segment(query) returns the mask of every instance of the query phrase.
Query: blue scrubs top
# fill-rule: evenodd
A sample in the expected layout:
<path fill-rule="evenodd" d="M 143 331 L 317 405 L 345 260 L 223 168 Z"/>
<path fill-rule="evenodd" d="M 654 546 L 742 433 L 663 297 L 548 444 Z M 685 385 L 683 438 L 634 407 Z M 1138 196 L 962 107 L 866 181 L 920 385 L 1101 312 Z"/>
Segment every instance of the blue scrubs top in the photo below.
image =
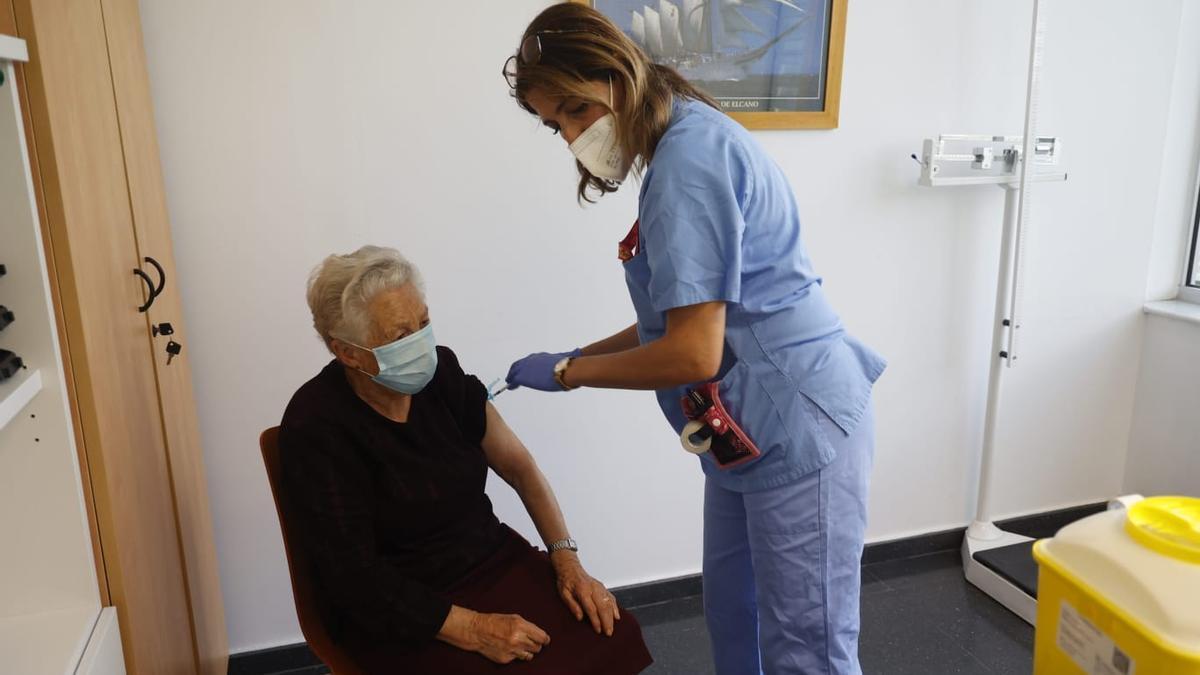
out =
<path fill-rule="evenodd" d="M 625 264 L 626 281 L 636 311 L 639 337 L 643 344 L 664 336 L 668 309 L 715 301 L 726 302 L 725 355 L 718 375 L 720 396 L 729 411 L 764 454 L 750 463 L 722 471 L 709 455 L 700 457 L 709 479 L 730 491 L 749 492 L 784 485 L 828 464 L 836 454 L 817 417 L 825 414 L 847 436 L 855 429 L 870 401 L 871 388 L 887 365 L 881 357 L 847 333 L 826 298 L 801 239 L 801 225 L 795 198 L 784 174 L 743 127 L 702 102 L 681 99 L 643 177 L 639 208 L 639 253 Z M 686 423 L 680 403 L 689 386 L 657 391 L 660 408 L 678 433 Z"/>

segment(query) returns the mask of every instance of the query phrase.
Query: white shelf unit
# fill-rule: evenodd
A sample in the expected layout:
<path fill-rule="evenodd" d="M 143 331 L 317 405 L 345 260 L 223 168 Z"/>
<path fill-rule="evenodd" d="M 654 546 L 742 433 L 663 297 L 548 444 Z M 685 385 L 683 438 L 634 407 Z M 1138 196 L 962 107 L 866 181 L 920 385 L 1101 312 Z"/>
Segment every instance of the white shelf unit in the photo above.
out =
<path fill-rule="evenodd" d="M 99 610 L 92 604 L 84 606 L 0 619 L 0 657 L 5 673 L 60 673 L 76 675 L 111 675 L 125 673 L 115 609 L 110 607 Z"/>
<path fill-rule="evenodd" d="M 4 671 L 14 673 L 74 673 L 86 649 L 99 615 L 99 608 L 89 604 L 84 606 L 4 618 L 0 619 L 0 654 L 4 655 Z"/>
<path fill-rule="evenodd" d="M 27 675 L 125 675 L 113 608 L 102 608 L 60 350 L 54 309 L 17 93 L 13 62 L 27 59 L 24 41 L 0 35 L 0 168 L 0 264 L 6 265 L 6 274 L 0 277 L 0 303 L 13 312 L 15 321 L 0 331 L 0 347 L 20 356 L 26 367 L 0 384 L 0 672 Z"/>
<path fill-rule="evenodd" d="M 0 430 L 4 429 L 13 419 L 17 417 L 43 388 L 43 379 L 39 370 L 30 370 L 26 369 L 6 381 L 0 383 Z"/>
<path fill-rule="evenodd" d="M 101 611 L 90 637 L 87 647 L 80 660 L 74 675 L 117 675 L 125 673 L 124 657 L 116 610 L 112 607 L 105 607 Z"/>

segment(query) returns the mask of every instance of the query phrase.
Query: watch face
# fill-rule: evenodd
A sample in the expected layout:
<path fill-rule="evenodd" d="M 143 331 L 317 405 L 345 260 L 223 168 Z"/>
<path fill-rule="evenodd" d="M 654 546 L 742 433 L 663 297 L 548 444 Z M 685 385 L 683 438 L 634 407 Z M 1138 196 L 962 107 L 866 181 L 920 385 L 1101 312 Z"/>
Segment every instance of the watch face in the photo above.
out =
<path fill-rule="evenodd" d="M 566 357 L 558 362 L 553 369 L 554 378 L 563 390 L 569 390 L 573 388 L 567 385 L 564 379 L 566 370 L 571 361 L 571 357 Z"/>

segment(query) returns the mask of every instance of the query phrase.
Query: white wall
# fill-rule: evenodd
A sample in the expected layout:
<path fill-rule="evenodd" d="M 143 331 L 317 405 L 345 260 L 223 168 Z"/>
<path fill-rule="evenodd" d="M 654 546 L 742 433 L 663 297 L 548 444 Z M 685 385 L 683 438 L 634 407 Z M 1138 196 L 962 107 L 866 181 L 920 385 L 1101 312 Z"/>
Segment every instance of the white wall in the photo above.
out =
<path fill-rule="evenodd" d="M 1171 317 L 1147 315 L 1136 402 L 1123 492 L 1150 495 L 1187 495 L 1200 497 L 1200 405 L 1200 324 Z"/>
<path fill-rule="evenodd" d="M 1169 107 L 1167 142 L 1163 156 L 1162 177 L 1154 225 L 1154 237 L 1146 296 L 1152 301 L 1174 298 L 1184 274 L 1185 255 L 1194 215 L 1197 192 L 1197 174 L 1200 167 L 1200 41 L 1194 38 L 1200 31 L 1200 2 L 1184 2 L 1181 9 L 1176 64 Z"/>
<path fill-rule="evenodd" d="M 583 211 L 574 204 L 572 163 L 561 141 L 542 131 L 510 101 L 498 72 L 525 24 L 546 1 L 464 2 L 152 0 L 141 7 L 188 325 L 232 649 L 238 651 L 298 641 L 275 517 L 255 442 L 260 429 L 276 423 L 290 393 L 327 358 L 311 331 L 303 300 L 304 275 L 323 255 L 371 242 L 398 246 L 420 263 L 427 277 L 438 335 L 485 379 L 503 374 L 510 360 L 532 350 L 569 348 L 626 325 L 633 319 L 613 249 L 635 217 L 633 188 Z M 879 434 L 869 537 L 881 539 L 961 525 L 969 521 L 980 435 L 1002 197 L 996 188 L 920 189 L 909 154 L 937 133 L 1021 133 L 1030 1 L 856 0 L 850 6 L 840 130 L 762 133 L 760 139 L 791 177 L 805 215 L 807 241 L 849 328 L 888 357 L 892 365 L 878 388 Z M 1105 498 L 1121 487 L 1139 344 L 1139 311 L 1146 289 L 1181 2 L 1128 3 L 1062 0 L 1048 4 L 1050 32 L 1042 131 L 1065 137 L 1071 181 L 1038 190 L 1023 365 L 1011 373 L 999 442 L 999 509 L 1012 514 Z M 699 570 L 701 479 L 693 460 L 683 455 L 647 394 L 588 392 L 551 396 L 513 391 L 500 400 L 502 411 L 534 451 L 555 487 L 592 573 L 615 586 Z M 529 522 L 508 490 L 492 486 L 500 516 L 532 536 Z"/>
<path fill-rule="evenodd" d="M 1124 492 L 1149 495 L 1176 494 L 1200 496 L 1200 360 L 1200 323 L 1176 317 L 1146 314 L 1134 412 L 1126 464 Z M 1195 209 L 1197 172 L 1200 167 L 1200 42 L 1190 38 L 1200 32 L 1200 3 L 1191 2 L 1183 4 L 1179 26 L 1178 56 L 1169 111 L 1168 141 L 1164 155 L 1159 202 L 1155 222 L 1153 251 L 1147 287 L 1147 300 L 1159 300 L 1173 297 L 1181 281 Z"/>

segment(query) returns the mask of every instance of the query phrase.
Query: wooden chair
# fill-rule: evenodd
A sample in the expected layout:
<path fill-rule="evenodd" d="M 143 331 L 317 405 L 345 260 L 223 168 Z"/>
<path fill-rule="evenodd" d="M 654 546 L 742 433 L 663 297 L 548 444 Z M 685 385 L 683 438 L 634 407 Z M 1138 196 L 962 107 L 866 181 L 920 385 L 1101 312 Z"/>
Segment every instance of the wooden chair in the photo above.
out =
<path fill-rule="evenodd" d="M 260 437 L 260 445 L 281 528 L 294 596 L 295 605 L 302 632 L 311 650 L 337 675 L 364 675 L 354 662 L 332 641 L 317 611 L 317 603 L 312 581 L 311 564 L 299 542 L 294 539 L 289 527 L 289 506 L 286 493 L 282 482 L 278 426 L 264 431 Z"/>

